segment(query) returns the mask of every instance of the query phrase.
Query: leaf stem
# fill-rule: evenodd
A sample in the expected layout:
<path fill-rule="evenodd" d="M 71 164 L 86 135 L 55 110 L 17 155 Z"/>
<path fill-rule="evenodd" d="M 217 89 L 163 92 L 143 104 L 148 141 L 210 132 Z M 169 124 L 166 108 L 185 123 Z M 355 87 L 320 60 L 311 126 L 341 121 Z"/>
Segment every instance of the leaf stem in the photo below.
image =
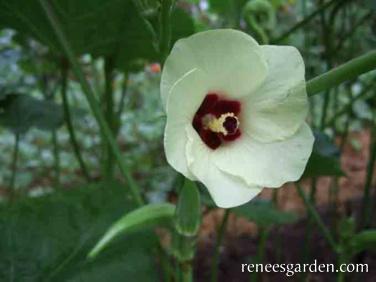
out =
<path fill-rule="evenodd" d="M 86 79 L 77 59 L 62 29 L 60 24 L 47 0 L 39 0 L 39 1 L 47 16 L 47 17 L 59 40 L 63 49 L 67 56 L 72 66 L 72 69 L 79 81 L 90 106 L 91 109 L 103 135 L 107 140 L 115 156 L 117 162 L 123 175 L 126 180 L 132 195 L 137 204 L 141 206 L 144 203 L 137 185 L 128 171 L 120 150 L 102 113 L 94 92 Z"/>
<path fill-rule="evenodd" d="M 303 200 L 308 212 L 315 221 L 322 233 L 325 238 L 329 244 L 335 252 L 338 252 L 338 248 L 336 243 L 329 230 L 325 225 L 322 220 L 320 216 L 310 201 L 306 196 L 301 187 L 298 183 L 296 185 L 297 191 L 299 195 L 302 199 Z"/>
<path fill-rule="evenodd" d="M 372 51 L 351 60 L 331 70 L 312 79 L 307 82 L 306 87 L 308 96 L 312 96 L 319 93 L 323 91 L 331 88 L 341 83 L 355 78 L 364 73 L 374 70 L 376 67 L 376 50 L 372 50 Z"/>
<path fill-rule="evenodd" d="M 64 114 L 65 121 L 69 135 L 71 144 L 75 155 L 80 166 L 82 172 L 87 180 L 87 182 L 91 180 L 85 163 L 82 157 L 79 145 L 78 144 L 75 132 L 73 125 L 71 114 L 67 92 L 68 80 L 68 69 L 67 62 L 63 60 L 61 68 L 61 90 L 62 102 Z"/>
<path fill-rule="evenodd" d="M 214 252 L 214 256 L 212 261 L 211 272 L 211 282 L 217 282 L 218 278 L 218 270 L 220 254 L 220 247 L 221 249 L 223 239 L 227 224 L 230 212 L 230 209 L 226 209 L 219 228 L 217 232 L 216 244 L 215 247 Z"/>

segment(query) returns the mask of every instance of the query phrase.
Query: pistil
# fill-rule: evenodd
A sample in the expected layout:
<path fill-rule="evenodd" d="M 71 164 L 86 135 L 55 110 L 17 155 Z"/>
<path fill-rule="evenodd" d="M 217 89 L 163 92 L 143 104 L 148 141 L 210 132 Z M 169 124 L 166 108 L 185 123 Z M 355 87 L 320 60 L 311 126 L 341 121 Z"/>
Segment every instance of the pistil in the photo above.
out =
<path fill-rule="evenodd" d="M 219 118 L 218 118 L 211 114 L 206 115 L 203 119 L 204 128 L 211 131 L 215 133 L 221 133 L 225 136 L 234 134 L 238 128 L 239 126 L 239 121 L 235 114 L 231 112 L 232 113 L 228 112 L 228 113 L 221 114 Z"/>
<path fill-rule="evenodd" d="M 239 127 L 240 123 L 238 116 L 239 116 L 241 108 L 240 102 L 233 100 L 228 100 L 214 93 L 209 93 L 205 98 L 195 115 L 193 119 L 192 124 L 204 143 L 213 150 L 217 149 L 219 146 L 225 142 L 232 142 L 241 136 L 241 132 Z"/>

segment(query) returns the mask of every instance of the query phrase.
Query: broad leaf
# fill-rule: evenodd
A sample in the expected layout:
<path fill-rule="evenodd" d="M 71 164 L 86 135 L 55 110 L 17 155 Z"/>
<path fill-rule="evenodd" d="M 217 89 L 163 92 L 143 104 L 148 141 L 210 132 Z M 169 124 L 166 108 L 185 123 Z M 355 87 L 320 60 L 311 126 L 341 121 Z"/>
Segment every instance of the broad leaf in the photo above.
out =
<path fill-rule="evenodd" d="M 156 54 L 153 44 L 151 35 L 139 15 L 138 11 L 134 5 L 135 1 L 129 0 L 110 0 L 106 1 L 98 0 L 54 0 L 50 2 L 58 18 L 73 49 L 77 55 L 88 53 L 92 54 L 94 57 L 99 56 L 111 57 L 117 65 L 125 67 L 133 60 L 140 58 L 155 58 Z M 60 44 L 38 0 L 0 0 L 0 18 L 3 25 L 15 29 L 20 32 L 29 35 L 48 46 L 56 52 L 61 52 Z"/>
<path fill-rule="evenodd" d="M 152 227 L 163 224 L 172 220 L 173 216 L 175 212 L 175 206 L 167 203 L 161 204 L 150 204 L 137 209 L 127 214 L 126 214 L 112 225 L 101 239 L 89 253 L 88 257 L 93 258 L 115 239 L 117 237 L 123 234 L 129 233 L 134 231 Z"/>
<path fill-rule="evenodd" d="M 330 141 L 329 137 L 323 133 L 315 132 L 315 141 L 312 153 L 310 157 L 304 173 L 302 177 L 308 177 L 331 176 L 344 176 L 344 172 L 342 171 L 339 158 L 340 154 L 338 147 Z"/>
<path fill-rule="evenodd" d="M 65 33 L 70 44 L 77 55 L 89 53 L 95 57 L 103 56 L 112 60 L 116 68 L 127 69 L 132 68 L 137 62 L 145 60 L 157 60 L 158 56 L 156 48 L 157 43 L 150 30 L 147 23 L 141 18 L 140 12 L 157 26 L 158 6 L 157 1 L 146 1 L 140 2 L 132 0 L 51 0 L 51 5 Z M 34 38 L 48 46 L 56 53 L 63 53 L 59 42 L 38 0 L 0 0 L 0 24 L 9 27 Z M 180 9 L 175 9 L 172 18 L 172 40 L 174 41 L 182 37 L 186 37 L 194 32 L 193 20 L 187 13 Z"/>
<path fill-rule="evenodd" d="M 273 225 L 281 225 L 285 224 L 294 223 L 298 218 L 296 214 L 288 212 L 284 212 L 279 210 L 275 208 L 271 202 L 263 201 L 255 201 L 255 200 L 246 204 L 232 209 L 232 212 L 251 221 L 255 222 L 258 226 L 267 227 Z"/>
<path fill-rule="evenodd" d="M 57 192 L 49 196 L 44 196 L 40 198 L 20 200 L 12 205 L 0 205 L 0 281 L 30 282 L 49 281 L 61 281 L 100 282 L 110 280 L 111 282 L 132 281 L 156 281 L 158 275 L 152 251 L 158 242 L 156 236 L 151 232 L 142 232 L 135 235 L 129 235 L 113 244 L 96 261 L 88 262 L 86 256 L 88 252 L 113 221 L 134 206 L 127 196 L 126 190 L 122 185 L 115 183 L 104 183 L 72 189 L 71 191 Z"/>
<path fill-rule="evenodd" d="M 7 98 L 0 101 L 0 124 L 9 128 L 16 133 L 24 133 L 32 127 L 36 127 L 40 129 L 47 130 L 55 129 L 62 125 L 63 121 L 63 112 L 61 106 L 53 102 L 44 100 L 40 100 L 28 95 L 20 94 L 12 94 L 5 97 Z"/>
<path fill-rule="evenodd" d="M 181 9 L 175 9 L 172 14 L 171 19 L 172 25 L 171 29 L 172 37 L 171 45 L 173 45 L 178 39 L 186 37 L 193 34 L 195 30 L 194 25 L 194 23 L 191 17 L 188 13 Z"/>
<path fill-rule="evenodd" d="M 376 249 L 376 230 L 365 230 L 353 236 L 353 237 L 351 241 L 352 247 L 354 254 L 370 249 Z"/>

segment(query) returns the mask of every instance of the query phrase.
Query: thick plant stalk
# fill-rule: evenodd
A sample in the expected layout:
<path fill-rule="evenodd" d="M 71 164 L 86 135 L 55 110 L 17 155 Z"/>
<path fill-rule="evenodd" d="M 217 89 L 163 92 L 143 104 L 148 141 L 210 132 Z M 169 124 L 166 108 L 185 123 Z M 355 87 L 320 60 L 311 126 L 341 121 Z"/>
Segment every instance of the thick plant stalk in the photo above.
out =
<path fill-rule="evenodd" d="M 193 268 L 192 263 L 194 256 L 196 246 L 196 242 L 200 224 L 201 222 L 201 208 L 200 195 L 197 187 L 195 183 L 186 179 L 185 179 L 184 183 L 179 192 L 179 198 L 177 203 L 174 222 L 175 222 L 175 248 L 173 252 L 179 264 L 182 276 L 182 282 L 191 282 L 193 279 Z"/>
<path fill-rule="evenodd" d="M 73 125 L 72 119 L 67 92 L 68 76 L 68 69 L 67 64 L 63 61 L 61 72 L 61 91 L 63 106 L 64 115 L 65 121 L 68 131 L 71 144 L 75 155 L 80 166 L 82 172 L 87 180 L 87 182 L 91 180 L 85 163 L 82 157 L 80 148 L 78 144 L 75 132 Z"/>
<path fill-rule="evenodd" d="M 223 239 L 227 224 L 230 212 L 230 209 L 226 209 L 220 226 L 217 232 L 216 244 L 215 247 L 214 252 L 214 256 L 212 260 L 211 273 L 211 282 L 217 282 L 218 278 L 218 270 L 220 254 L 220 247 L 221 249 Z"/>
<path fill-rule="evenodd" d="M 130 173 L 129 173 L 120 150 L 102 113 L 94 92 L 86 79 L 75 55 L 62 29 L 60 24 L 47 0 L 39 0 L 40 3 L 45 12 L 50 23 L 58 39 L 72 66 L 72 69 L 79 81 L 90 106 L 91 109 L 103 135 L 106 139 L 114 154 L 122 174 L 126 180 L 132 195 L 137 204 L 141 206 L 144 202 L 140 192 Z"/>
<path fill-rule="evenodd" d="M 366 73 L 375 69 L 376 67 L 376 49 L 349 61 L 331 70 L 308 81 L 306 85 L 307 92 L 308 96 L 312 96 L 319 93 L 323 91 L 331 88 L 343 82 L 357 78 L 360 74 Z"/>

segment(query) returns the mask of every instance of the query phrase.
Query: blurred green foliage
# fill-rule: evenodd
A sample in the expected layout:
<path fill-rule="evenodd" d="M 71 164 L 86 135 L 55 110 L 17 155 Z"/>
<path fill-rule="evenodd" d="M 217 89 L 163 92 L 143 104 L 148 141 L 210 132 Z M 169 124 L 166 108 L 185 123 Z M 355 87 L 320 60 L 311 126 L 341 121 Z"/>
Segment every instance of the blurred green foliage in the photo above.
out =
<path fill-rule="evenodd" d="M 103 183 L 94 185 L 78 187 L 69 191 L 57 191 L 51 195 L 41 198 L 21 200 L 14 204 L 1 207 L 0 214 L 0 227 L 1 231 L 0 248 L 1 252 L 0 267 L 0 281 L 104 281 L 109 278 L 113 281 L 121 281 L 137 276 L 137 281 L 157 281 L 156 262 L 153 258 L 153 251 L 156 246 L 156 237 L 150 232 L 142 233 L 123 237 L 106 250 L 100 258 L 93 262 L 87 262 L 86 257 L 87 253 L 98 240 L 113 221 L 125 212 L 130 210 L 134 207 L 121 184 L 117 183 Z"/>
<path fill-rule="evenodd" d="M 112 224 L 135 209 L 121 181 L 102 182 L 103 141 L 80 87 L 72 73 L 68 71 L 68 93 L 73 122 L 82 155 L 96 184 L 87 184 L 72 150 L 61 107 L 61 71 L 64 54 L 42 8 L 37 0 L 0 0 L 0 203 L 0 247 L 0 281 L 129 281 L 137 277 L 137 281 L 157 281 L 160 274 L 157 270 L 160 266 L 156 253 L 160 246 L 154 232 L 146 231 L 118 236 L 94 261 L 87 261 L 85 257 Z M 110 85 L 114 102 L 113 111 L 117 118 L 117 139 L 125 160 L 147 201 L 156 205 L 167 200 L 173 201 L 179 186 L 177 174 L 166 163 L 163 151 L 163 130 L 165 119 L 159 96 L 160 75 L 158 38 L 161 31 L 159 23 L 160 0 L 51 0 L 51 4 L 75 53 L 79 58 L 84 72 L 102 104 L 106 86 Z M 264 44 L 269 42 L 292 45 L 298 48 L 305 60 L 307 80 L 372 49 L 376 43 L 376 23 L 374 1 L 367 1 L 259 0 L 187 0 L 176 1 L 171 17 L 171 43 L 198 31 L 216 28 L 236 28 L 248 33 Z M 349 132 L 367 128 L 375 120 L 375 71 L 311 99 L 310 125 L 316 130 L 316 143 L 303 177 L 344 176 L 340 161 L 343 145 L 335 141 L 337 136 L 345 140 Z M 264 227 L 294 223 L 299 218 L 293 213 L 280 212 L 271 202 L 254 201 L 233 210 L 234 213 Z M 340 229 L 342 244 L 353 254 L 375 247 L 375 231 L 355 232 L 355 227 L 345 220 Z M 193 243 L 174 235 L 172 252 L 187 252 L 191 258 Z M 200 189 L 202 203 L 209 208 L 215 207 L 204 189 Z M 114 62 L 109 81 L 106 81 L 105 66 L 109 59 Z M 58 164 L 62 180 L 57 188 L 53 169 Z M 189 229 L 197 232 L 197 222 L 188 217 Z M 14 191 L 10 191 L 9 186 L 14 175 Z M 15 146 L 15 135 L 20 136 L 19 146 Z M 14 160 L 14 150 L 20 151 Z M 200 206 L 195 206 L 195 213 L 200 211 Z M 189 205 L 185 205 L 183 210 L 189 210 Z M 358 151 L 363 144 L 356 144 Z"/>

